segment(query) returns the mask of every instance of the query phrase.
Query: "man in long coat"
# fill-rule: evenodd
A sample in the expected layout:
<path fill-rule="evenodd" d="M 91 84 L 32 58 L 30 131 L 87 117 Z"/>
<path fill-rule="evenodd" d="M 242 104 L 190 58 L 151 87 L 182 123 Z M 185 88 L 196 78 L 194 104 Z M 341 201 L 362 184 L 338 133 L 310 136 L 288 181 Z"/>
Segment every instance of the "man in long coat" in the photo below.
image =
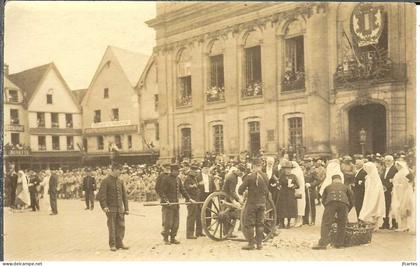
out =
<path fill-rule="evenodd" d="M 305 202 L 306 200 L 305 209 L 305 215 L 303 219 L 303 224 L 313 225 L 315 224 L 316 214 L 315 198 L 317 197 L 317 192 L 316 187 L 322 182 L 318 176 L 316 171 L 312 165 L 312 160 L 309 158 L 307 158 L 304 163 L 305 169 L 304 175 L 305 179 Z M 309 222 L 309 216 L 312 219 Z"/>
<path fill-rule="evenodd" d="M 94 191 L 96 191 L 96 181 L 92 174 L 91 168 L 87 168 L 86 172 L 86 176 L 83 178 L 83 182 L 82 189 L 85 195 L 85 200 L 86 206 L 85 210 L 94 209 L 94 199 L 95 201 L 94 195 Z"/>
<path fill-rule="evenodd" d="M 385 165 L 385 170 L 381 176 L 381 180 L 384 188 L 385 203 L 386 211 L 386 216 L 384 219 L 383 224 L 380 228 L 380 229 L 398 229 L 398 225 L 395 219 L 392 219 L 392 227 L 390 228 L 389 217 L 390 210 L 391 206 L 391 202 L 392 194 L 393 184 L 392 182 L 394 177 L 398 171 L 395 166 L 394 163 L 394 159 L 391 155 L 387 155 L 384 159 Z"/>
<path fill-rule="evenodd" d="M 128 249 L 128 247 L 123 244 L 123 240 L 125 233 L 125 215 L 128 215 L 129 211 L 128 204 L 128 198 L 124 182 L 120 179 L 121 167 L 114 162 L 111 167 L 111 173 L 102 182 L 98 193 L 98 197 L 102 210 L 107 214 L 107 223 L 109 234 L 109 244 L 111 251 L 115 251 L 118 249 Z"/>
<path fill-rule="evenodd" d="M 358 159 L 355 163 L 355 168 L 356 172 L 355 176 L 354 183 L 352 186 L 352 188 L 354 196 L 354 204 L 357 215 L 358 218 L 362 207 L 365 191 L 365 178 L 367 174 L 365 170 L 363 168 L 363 164 L 364 164 L 363 160 Z"/>
<path fill-rule="evenodd" d="M 49 215 L 56 215 L 58 214 L 57 201 L 57 196 L 58 192 L 57 188 L 58 184 L 58 179 L 56 171 L 52 171 L 51 175 L 49 179 L 48 192 L 50 199 L 51 214 Z"/>

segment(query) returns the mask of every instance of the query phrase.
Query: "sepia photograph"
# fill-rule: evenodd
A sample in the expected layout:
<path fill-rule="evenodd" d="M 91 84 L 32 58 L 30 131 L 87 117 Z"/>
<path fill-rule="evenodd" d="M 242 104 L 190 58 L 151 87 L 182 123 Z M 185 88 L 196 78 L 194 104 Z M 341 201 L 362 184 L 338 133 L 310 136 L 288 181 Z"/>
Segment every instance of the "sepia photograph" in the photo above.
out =
<path fill-rule="evenodd" d="M 416 261 L 416 24 L 415 3 L 400 2 L 128 1 L 11 1 L 4 4 L 4 47 L 2 83 L 3 140 L 2 217 L 3 227 L 1 260 L 5 262 L 100 261 L 114 262 L 153 261 L 316 261 L 387 261 L 402 264 Z"/>

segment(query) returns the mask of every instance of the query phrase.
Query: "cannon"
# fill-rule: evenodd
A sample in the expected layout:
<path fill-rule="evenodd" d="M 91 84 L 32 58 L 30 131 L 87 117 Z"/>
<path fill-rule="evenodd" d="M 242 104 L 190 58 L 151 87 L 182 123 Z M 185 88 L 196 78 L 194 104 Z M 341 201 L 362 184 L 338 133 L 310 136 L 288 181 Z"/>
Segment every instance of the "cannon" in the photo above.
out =
<path fill-rule="evenodd" d="M 243 208 L 238 204 L 233 203 L 229 200 L 229 196 L 225 192 L 219 191 L 218 192 L 214 192 L 207 197 L 203 204 L 201 212 L 201 220 L 204 233 L 212 240 L 219 241 L 229 239 L 235 228 L 237 223 L 243 221 Z M 266 208 L 264 222 L 264 241 L 265 241 L 271 238 L 275 232 L 277 216 L 276 209 L 274 203 L 271 199 L 268 199 L 266 203 Z"/>

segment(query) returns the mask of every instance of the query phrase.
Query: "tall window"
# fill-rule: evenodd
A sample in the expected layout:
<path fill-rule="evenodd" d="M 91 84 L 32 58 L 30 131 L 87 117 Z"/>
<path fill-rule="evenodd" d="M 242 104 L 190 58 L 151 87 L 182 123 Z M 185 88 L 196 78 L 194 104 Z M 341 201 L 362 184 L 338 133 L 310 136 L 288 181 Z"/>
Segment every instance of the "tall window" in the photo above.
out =
<path fill-rule="evenodd" d="M 217 125 L 213 126 L 214 147 L 214 152 L 215 150 L 216 154 L 220 154 L 224 152 L 224 145 L 223 130 L 223 126 L 221 125 Z"/>
<path fill-rule="evenodd" d="M 52 94 L 48 94 L 46 95 L 47 103 L 48 104 L 53 104 L 53 95 Z"/>
<path fill-rule="evenodd" d="M 159 130 L 159 123 L 156 123 L 155 126 L 155 140 L 159 141 L 159 133 L 160 135 Z"/>
<path fill-rule="evenodd" d="M 178 88 L 177 103 L 178 106 L 183 106 L 192 104 L 192 99 L 191 64 L 191 57 L 189 51 L 186 49 L 181 52 L 178 58 L 177 67 Z"/>
<path fill-rule="evenodd" d="M 256 156 L 259 155 L 261 146 L 260 141 L 260 124 L 258 121 L 248 122 L 249 130 L 249 138 L 250 152 L 252 156 Z"/>
<path fill-rule="evenodd" d="M 99 150 L 103 150 L 104 148 L 104 140 L 103 136 L 97 136 L 97 149 Z"/>
<path fill-rule="evenodd" d="M 51 124 L 52 128 L 58 128 L 59 126 L 59 122 L 58 113 L 51 113 Z"/>
<path fill-rule="evenodd" d="M 60 140 L 59 136 L 52 136 L 52 146 L 53 150 L 60 150 Z"/>
<path fill-rule="evenodd" d="M 130 135 L 129 134 L 127 140 L 128 138 L 128 149 L 131 149 L 132 147 L 132 136 Z"/>
<path fill-rule="evenodd" d="M 20 134 L 18 133 L 11 133 L 11 141 L 12 145 L 16 145 L 20 144 Z"/>
<path fill-rule="evenodd" d="M 94 123 L 98 123 L 101 122 L 101 110 L 95 110 L 94 113 Z"/>
<path fill-rule="evenodd" d="M 37 115 L 37 127 L 43 127 L 41 128 L 45 127 L 45 113 L 41 112 L 38 112 Z"/>
<path fill-rule="evenodd" d="M 181 77 L 179 78 L 180 96 L 180 100 L 179 105 L 181 105 L 182 106 L 191 104 L 192 100 L 192 93 L 191 80 L 191 76 L 187 76 L 185 77 Z"/>
<path fill-rule="evenodd" d="M 109 98 L 109 88 L 104 88 L 104 93 L 103 97 L 105 98 Z"/>
<path fill-rule="evenodd" d="M 9 102 L 13 103 L 17 103 L 18 101 L 18 91 L 16 90 L 8 90 L 9 98 L 8 97 Z"/>
<path fill-rule="evenodd" d="M 289 144 L 294 147 L 298 146 L 303 144 L 303 137 L 302 122 L 302 118 L 298 117 L 293 117 L 295 118 L 290 118 L 288 119 L 289 129 Z"/>
<path fill-rule="evenodd" d="M 304 22 L 299 20 L 295 20 L 290 23 L 287 28 L 285 32 L 284 52 L 285 54 L 284 65 L 284 73 L 282 83 L 282 90 L 285 91 L 297 90 L 301 90 L 305 88 L 305 64 L 304 59 L 305 55 L 304 50 L 304 37 L 303 35 L 305 26 Z"/>
<path fill-rule="evenodd" d="M 10 123 L 13 125 L 18 125 L 20 124 L 19 117 L 19 110 L 17 109 L 10 109 Z"/>
<path fill-rule="evenodd" d="M 262 95 L 262 83 L 261 60 L 261 47 L 258 45 L 245 49 L 245 77 L 246 87 L 243 92 L 243 96 L 255 96 Z"/>
<path fill-rule="evenodd" d="M 224 100 L 224 90 L 225 92 L 224 83 L 224 59 L 223 55 L 217 55 L 213 56 L 210 56 L 210 85 L 207 91 L 207 101 L 211 102 L 212 101 L 219 101 Z"/>
<path fill-rule="evenodd" d="M 191 144 L 191 128 L 182 128 L 181 131 L 181 156 L 186 157 L 191 157 L 192 153 Z"/>
<path fill-rule="evenodd" d="M 46 137 L 44 136 L 38 136 L 38 150 L 45 151 L 46 149 Z"/>
<path fill-rule="evenodd" d="M 119 109 L 117 108 L 113 108 L 112 111 L 112 121 L 118 121 L 119 119 Z"/>
<path fill-rule="evenodd" d="M 118 149 L 122 149 L 122 144 L 121 137 L 120 135 L 116 135 L 115 137 L 114 135 L 114 142 Z"/>
<path fill-rule="evenodd" d="M 159 102 L 159 96 L 160 95 L 156 94 L 154 96 L 154 106 L 156 112 L 158 110 Z"/>
<path fill-rule="evenodd" d="M 74 140 L 73 136 L 67 136 L 67 150 L 74 150 Z"/>
<path fill-rule="evenodd" d="M 65 115 L 66 121 L 66 127 L 69 128 L 73 128 L 73 114 L 67 114 Z"/>

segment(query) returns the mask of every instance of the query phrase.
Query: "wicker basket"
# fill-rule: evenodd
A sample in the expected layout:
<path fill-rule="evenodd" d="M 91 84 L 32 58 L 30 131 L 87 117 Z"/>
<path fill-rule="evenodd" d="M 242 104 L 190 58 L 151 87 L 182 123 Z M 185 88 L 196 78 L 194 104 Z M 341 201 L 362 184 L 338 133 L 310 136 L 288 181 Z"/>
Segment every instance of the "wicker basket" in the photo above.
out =
<path fill-rule="evenodd" d="M 344 246 L 347 247 L 366 244 L 370 243 L 372 238 L 373 227 L 372 226 L 360 223 L 348 223 L 345 229 Z M 330 238 L 330 243 L 334 245 L 336 237 L 337 231 L 337 225 L 335 222 L 332 226 L 329 234 Z"/>

